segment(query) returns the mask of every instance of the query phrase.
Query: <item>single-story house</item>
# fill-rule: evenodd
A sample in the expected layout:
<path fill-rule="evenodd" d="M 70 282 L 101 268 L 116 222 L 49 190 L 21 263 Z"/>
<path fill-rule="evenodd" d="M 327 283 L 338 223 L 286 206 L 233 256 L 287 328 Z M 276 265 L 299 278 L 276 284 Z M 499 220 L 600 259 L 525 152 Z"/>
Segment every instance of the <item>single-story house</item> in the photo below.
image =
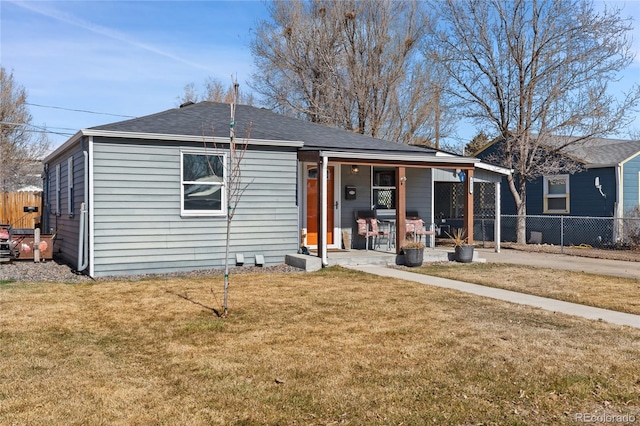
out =
<path fill-rule="evenodd" d="M 620 219 L 625 217 L 640 205 L 640 141 L 613 139 L 595 138 L 576 145 L 569 145 L 561 150 L 560 154 L 583 165 L 583 170 L 572 174 L 562 173 L 540 177 L 527 183 L 527 192 L 526 205 L 527 215 L 536 216 L 552 216 L 591 217 Z M 501 210 L 504 215 L 517 215 L 516 207 L 507 185 L 503 181 Z M 498 148 L 500 141 L 495 139 L 473 155 L 488 162 Z M 592 239 L 586 230 L 581 231 L 584 241 L 574 240 L 573 244 L 592 243 L 598 238 L 603 238 L 602 229 L 593 229 L 594 235 Z M 616 226 L 610 225 L 611 233 L 606 239 L 616 241 Z M 556 138 L 555 143 L 566 144 L 565 138 Z M 554 244 L 559 241 L 544 241 Z"/>
<path fill-rule="evenodd" d="M 223 267 L 227 210 L 230 206 L 223 189 L 227 182 L 230 133 L 230 104 L 201 102 L 138 118 L 81 130 L 45 159 L 45 212 L 43 230 L 56 234 L 55 255 L 93 276 L 170 272 Z M 496 182 L 498 187 L 505 170 L 482 163 L 476 158 L 453 155 L 426 147 L 402 145 L 277 114 L 262 108 L 238 105 L 235 111 L 236 141 L 247 146 L 241 165 L 243 183 L 247 185 L 231 223 L 231 259 L 241 253 L 248 263 L 260 254 L 267 266 L 283 263 L 285 255 L 298 252 L 303 234 L 307 246 L 315 248 L 325 264 L 330 249 L 342 249 L 344 230 L 353 235 L 353 248 L 365 248 L 364 238 L 358 239 L 355 211 L 377 208 L 394 218 L 397 229 L 404 229 L 405 211 L 415 211 L 428 225 L 434 222 L 433 191 L 435 179 L 460 181 L 460 176 L 465 176 L 464 226 L 470 230 L 473 225 L 473 182 Z M 396 252 L 405 234 L 396 233 Z"/>

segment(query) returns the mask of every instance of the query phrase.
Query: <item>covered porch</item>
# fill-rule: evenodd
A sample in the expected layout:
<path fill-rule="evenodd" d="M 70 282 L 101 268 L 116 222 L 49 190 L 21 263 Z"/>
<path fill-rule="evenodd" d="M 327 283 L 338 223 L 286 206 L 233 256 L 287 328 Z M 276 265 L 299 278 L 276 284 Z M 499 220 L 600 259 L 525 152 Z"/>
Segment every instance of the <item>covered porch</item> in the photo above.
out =
<path fill-rule="evenodd" d="M 378 257 L 389 256 L 396 258 L 402 253 L 401 248 L 407 236 L 405 232 L 408 214 L 419 216 L 432 233 L 436 230 L 434 199 L 434 186 L 437 179 L 458 179 L 464 187 L 464 210 L 462 226 L 466 233 L 469 243 L 473 244 L 473 233 L 467 231 L 473 229 L 474 209 L 473 185 L 477 175 L 484 180 L 488 175 L 494 175 L 493 181 L 498 183 L 505 170 L 489 170 L 478 159 L 437 152 L 403 154 L 378 152 L 309 150 L 298 151 L 299 169 L 299 188 L 298 195 L 300 215 L 301 244 L 312 249 L 312 254 L 320 259 L 324 267 L 354 259 L 371 258 L 372 262 Z M 366 237 L 358 234 L 356 216 L 364 211 L 373 212 L 387 230 L 382 242 L 371 239 L 371 247 L 366 242 Z M 437 259 L 448 260 L 447 250 L 434 250 L 435 240 L 434 235 L 426 235 L 423 240 Z"/>

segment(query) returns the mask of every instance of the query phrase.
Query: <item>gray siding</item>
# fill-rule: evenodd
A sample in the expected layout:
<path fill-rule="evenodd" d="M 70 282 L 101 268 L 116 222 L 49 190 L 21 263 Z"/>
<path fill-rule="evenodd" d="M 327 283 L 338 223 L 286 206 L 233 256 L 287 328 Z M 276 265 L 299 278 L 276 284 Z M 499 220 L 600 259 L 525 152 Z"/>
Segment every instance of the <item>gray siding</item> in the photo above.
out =
<path fill-rule="evenodd" d="M 632 209 L 636 209 L 640 204 L 639 174 L 640 172 L 640 153 L 628 161 L 623 164 L 623 215 L 627 215 Z"/>
<path fill-rule="evenodd" d="M 425 223 L 428 229 L 433 221 L 432 210 L 432 169 L 421 169 L 415 168 L 411 169 L 407 168 L 406 171 L 407 182 L 406 183 L 406 211 L 417 211 L 419 216 Z M 432 242 L 427 238 L 427 246 Z"/>
<path fill-rule="evenodd" d="M 54 257 L 76 267 L 78 259 L 78 245 L 80 208 L 84 195 L 84 174 L 85 170 L 82 143 L 78 141 L 78 144 L 60 153 L 47 164 L 48 170 L 45 185 L 48 185 L 47 200 L 45 200 L 45 211 L 48 229 L 42 231 L 48 233 L 55 234 L 54 245 Z M 68 164 L 68 158 L 73 158 L 73 178 L 72 204 L 70 212 L 68 201 L 69 197 L 68 185 L 70 178 Z M 57 212 L 56 199 L 56 192 L 57 186 L 56 177 L 56 168 L 60 164 L 60 210 Z"/>
<path fill-rule="evenodd" d="M 355 212 L 359 210 L 370 210 L 372 205 L 371 194 L 371 166 L 361 166 L 358 175 L 352 175 L 350 165 L 342 166 L 342 185 L 340 196 L 342 200 L 341 217 L 342 229 L 351 229 L 353 248 L 364 249 L 365 245 L 364 238 L 357 235 L 357 228 L 355 220 Z M 407 188 L 406 198 L 407 210 L 418 211 L 422 219 L 428 224 L 432 221 L 431 194 L 431 169 L 406 168 Z M 355 200 L 345 200 L 345 186 L 356 186 L 357 196 Z"/>
<path fill-rule="evenodd" d="M 176 144 L 123 142 L 101 140 L 94 143 L 94 276 L 182 271 L 224 267 L 226 217 L 180 217 L 180 146 Z M 248 149 L 242 164 L 243 181 L 250 184 L 238 204 L 231 228 L 231 259 L 238 253 L 244 254 L 246 264 L 253 264 L 256 253 L 264 255 L 267 266 L 283 263 L 285 254 L 296 252 L 298 239 L 296 195 L 296 150 L 281 151 L 266 149 Z M 203 149 L 197 145 L 192 145 L 188 149 Z"/>

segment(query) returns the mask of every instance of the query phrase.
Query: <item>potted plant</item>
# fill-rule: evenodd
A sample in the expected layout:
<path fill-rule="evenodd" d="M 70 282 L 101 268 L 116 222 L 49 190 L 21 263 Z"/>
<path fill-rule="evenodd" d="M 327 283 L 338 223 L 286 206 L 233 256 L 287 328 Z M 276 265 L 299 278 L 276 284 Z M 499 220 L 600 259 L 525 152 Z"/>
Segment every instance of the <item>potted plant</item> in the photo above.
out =
<path fill-rule="evenodd" d="M 404 264 L 410 267 L 421 266 L 423 262 L 424 254 L 425 244 L 418 241 L 408 240 L 410 241 L 406 241 L 402 244 L 402 248 L 404 255 Z"/>
<path fill-rule="evenodd" d="M 454 246 L 454 260 L 458 262 L 465 263 L 471 263 L 473 259 L 474 246 L 467 243 L 467 238 L 463 229 L 456 228 L 452 234 L 447 234 Z"/>

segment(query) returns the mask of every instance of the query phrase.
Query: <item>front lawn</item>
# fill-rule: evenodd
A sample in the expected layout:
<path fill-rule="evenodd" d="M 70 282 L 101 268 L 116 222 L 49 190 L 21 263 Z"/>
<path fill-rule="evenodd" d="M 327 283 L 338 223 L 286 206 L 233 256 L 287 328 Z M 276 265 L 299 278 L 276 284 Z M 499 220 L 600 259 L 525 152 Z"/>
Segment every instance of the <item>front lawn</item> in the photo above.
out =
<path fill-rule="evenodd" d="M 92 285 L 7 283 L 0 288 L 0 424 L 183 424 L 196 425 L 385 424 L 575 424 L 579 416 L 612 415 L 640 419 L 640 385 L 637 374 L 640 357 L 640 330 L 585 320 L 437 288 L 332 267 L 314 274 L 238 275 L 231 276 L 229 319 L 217 319 L 206 306 L 220 307 L 222 277 L 97 283 Z"/>
<path fill-rule="evenodd" d="M 410 268 L 414 272 L 489 286 L 499 288 L 586 305 L 640 315 L 640 279 L 634 279 L 527 266 L 501 263 L 484 263 L 460 264 L 448 262 L 446 263 L 426 264 L 419 268 Z"/>

